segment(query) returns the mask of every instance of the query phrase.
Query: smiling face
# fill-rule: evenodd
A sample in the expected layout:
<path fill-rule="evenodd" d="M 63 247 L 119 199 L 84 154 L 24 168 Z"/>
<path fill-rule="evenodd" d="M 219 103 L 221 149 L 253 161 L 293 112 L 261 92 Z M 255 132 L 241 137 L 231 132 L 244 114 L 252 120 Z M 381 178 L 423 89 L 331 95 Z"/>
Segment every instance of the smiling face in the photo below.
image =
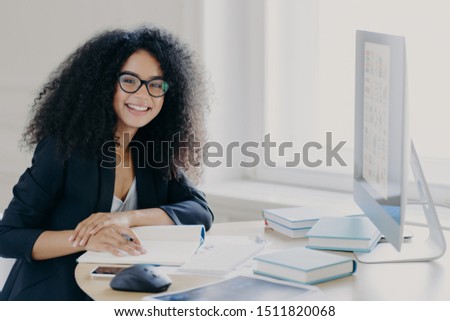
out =
<path fill-rule="evenodd" d="M 164 96 L 160 97 L 151 97 L 145 85 L 142 85 L 136 93 L 128 93 L 122 90 L 117 83 L 113 102 L 114 108 L 117 118 L 117 133 L 120 137 L 125 133 L 130 133 L 132 137 L 140 127 L 144 126 L 154 119 L 160 112 L 164 102 Z M 125 72 L 135 75 L 142 80 L 148 80 L 163 76 L 159 62 L 150 54 L 144 50 L 138 50 L 130 56 L 121 69 L 120 73 Z"/>

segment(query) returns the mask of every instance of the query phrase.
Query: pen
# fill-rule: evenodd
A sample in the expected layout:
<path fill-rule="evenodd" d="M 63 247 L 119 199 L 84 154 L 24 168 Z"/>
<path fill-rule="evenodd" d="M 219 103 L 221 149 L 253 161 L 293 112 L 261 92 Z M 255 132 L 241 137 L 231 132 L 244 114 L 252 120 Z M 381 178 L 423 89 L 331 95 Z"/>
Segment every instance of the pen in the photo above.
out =
<path fill-rule="evenodd" d="M 134 240 L 132 237 L 127 234 L 121 234 L 121 235 L 126 241 L 133 242 Z"/>

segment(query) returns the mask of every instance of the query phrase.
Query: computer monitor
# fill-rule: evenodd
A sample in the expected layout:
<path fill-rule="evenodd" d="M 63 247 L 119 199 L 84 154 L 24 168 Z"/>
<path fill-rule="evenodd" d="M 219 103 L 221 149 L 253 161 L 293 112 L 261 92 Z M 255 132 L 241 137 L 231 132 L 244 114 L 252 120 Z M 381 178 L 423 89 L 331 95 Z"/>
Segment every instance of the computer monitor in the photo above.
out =
<path fill-rule="evenodd" d="M 403 37 L 363 31 L 356 31 L 356 72 L 355 95 L 355 145 L 354 168 L 354 200 L 364 212 L 383 234 L 389 244 L 378 244 L 371 253 L 356 254 L 361 262 L 393 262 L 431 260 L 442 256 L 446 248 L 444 236 L 414 147 L 409 137 L 408 126 L 408 114 L 405 40 Z M 408 173 L 410 161 L 430 231 L 429 238 L 423 242 L 403 243 L 403 230 L 407 205 Z"/>

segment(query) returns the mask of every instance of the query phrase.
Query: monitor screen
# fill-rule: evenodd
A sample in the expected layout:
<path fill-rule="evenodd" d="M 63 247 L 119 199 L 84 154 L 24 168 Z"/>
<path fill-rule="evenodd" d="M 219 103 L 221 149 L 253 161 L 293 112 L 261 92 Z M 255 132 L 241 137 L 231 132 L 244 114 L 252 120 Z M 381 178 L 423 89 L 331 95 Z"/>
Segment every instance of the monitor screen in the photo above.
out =
<path fill-rule="evenodd" d="M 392 245 L 399 250 L 402 242 L 406 197 L 407 176 L 409 163 L 409 140 L 406 121 L 407 108 L 405 100 L 406 79 L 405 56 L 405 41 L 403 37 L 382 34 L 363 31 L 357 31 L 356 38 L 355 130 L 354 200 L 374 223 Z"/>

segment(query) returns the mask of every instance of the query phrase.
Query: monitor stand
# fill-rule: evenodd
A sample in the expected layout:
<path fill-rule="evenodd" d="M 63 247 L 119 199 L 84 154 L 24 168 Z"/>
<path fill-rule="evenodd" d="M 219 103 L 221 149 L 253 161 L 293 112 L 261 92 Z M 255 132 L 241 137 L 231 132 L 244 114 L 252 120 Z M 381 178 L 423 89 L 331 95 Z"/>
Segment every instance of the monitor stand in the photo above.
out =
<path fill-rule="evenodd" d="M 428 227 L 429 234 L 427 240 L 421 240 L 414 238 L 410 242 L 402 244 L 401 251 L 397 251 L 391 244 L 387 243 L 378 244 L 370 253 L 362 253 L 354 252 L 359 262 L 366 263 L 381 263 L 400 262 L 423 261 L 428 261 L 437 259 L 445 253 L 446 249 L 446 243 L 430 192 L 427 184 L 413 143 L 411 141 L 411 155 L 410 160 L 412 169 Z"/>

